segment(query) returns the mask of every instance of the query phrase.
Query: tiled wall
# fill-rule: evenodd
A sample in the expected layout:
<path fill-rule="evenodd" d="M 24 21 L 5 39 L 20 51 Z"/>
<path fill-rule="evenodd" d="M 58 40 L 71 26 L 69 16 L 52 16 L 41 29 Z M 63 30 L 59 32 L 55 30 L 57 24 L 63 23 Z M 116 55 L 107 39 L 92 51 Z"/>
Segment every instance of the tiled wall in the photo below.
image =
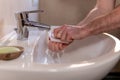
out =
<path fill-rule="evenodd" d="M 38 4 L 34 5 L 32 4 L 32 0 L 0 0 L 0 37 L 6 33 L 11 32 L 9 31 L 13 30 L 13 27 L 16 27 L 16 23 L 14 15 L 15 12 L 26 10 L 31 10 L 38 9 Z M 32 18 L 36 18 L 38 17 L 34 17 Z"/>

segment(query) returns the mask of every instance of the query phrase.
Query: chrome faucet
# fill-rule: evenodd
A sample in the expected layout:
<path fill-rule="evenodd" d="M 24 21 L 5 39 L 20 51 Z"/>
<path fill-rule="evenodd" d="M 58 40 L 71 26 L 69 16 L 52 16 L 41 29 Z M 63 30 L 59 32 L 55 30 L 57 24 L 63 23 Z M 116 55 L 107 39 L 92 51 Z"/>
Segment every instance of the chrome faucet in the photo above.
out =
<path fill-rule="evenodd" d="M 17 28 L 14 30 L 16 30 L 18 35 L 17 39 L 20 40 L 24 40 L 28 38 L 29 34 L 28 28 L 26 27 L 37 27 L 41 29 L 50 29 L 50 25 L 45 24 L 33 21 L 30 21 L 29 18 L 29 14 L 32 13 L 45 12 L 42 10 L 37 10 L 33 11 L 25 11 L 16 13 L 15 15 L 17 22 Z"/>

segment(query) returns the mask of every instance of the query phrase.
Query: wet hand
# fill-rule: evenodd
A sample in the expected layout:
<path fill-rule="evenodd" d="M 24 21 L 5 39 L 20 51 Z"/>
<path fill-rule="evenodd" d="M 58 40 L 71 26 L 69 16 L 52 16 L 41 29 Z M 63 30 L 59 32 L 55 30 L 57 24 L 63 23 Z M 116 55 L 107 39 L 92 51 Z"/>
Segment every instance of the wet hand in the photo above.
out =
<path fill-rule="evenodd" d="M 49 39 L 48 46 L 48 47 L 51 51 L 56 52 L 64 50 L 69 44 L 70 46 L 70 43 L 68 44 L 58 42 L 54 42 Z"/>
<path fill-rule="evenodd" d="M 72 42 L 73 40 L 78 39 L 82 39 L 87 36 L 87 31 L 83 29 L 85 28 L 80 28 L 80 26 L 75 26 L 63 25 L 63 26 L 54 30 L 54 34 L 55 38 L 57 38 L 61 40 L 62 41 Z"/>
<path fill-rule="evenodd" d="M 59 51 L 63 50 L 73 42 L 73 40 L 79 40 L 84 38 L 89 35 L 88 34 L 88 33 L 84 28 L 80 28 L 80 26 L 75 26 L 63 25 L 63 26 L 54 30 L 54 34 L 55 38 L 60 39 L 62 41 L 68 42 L 68 44 L 58 42 L 54 42 L 49 39 L 49 44 L 48 42 L 49 49 L 55 52 L 55 51 Z"/>

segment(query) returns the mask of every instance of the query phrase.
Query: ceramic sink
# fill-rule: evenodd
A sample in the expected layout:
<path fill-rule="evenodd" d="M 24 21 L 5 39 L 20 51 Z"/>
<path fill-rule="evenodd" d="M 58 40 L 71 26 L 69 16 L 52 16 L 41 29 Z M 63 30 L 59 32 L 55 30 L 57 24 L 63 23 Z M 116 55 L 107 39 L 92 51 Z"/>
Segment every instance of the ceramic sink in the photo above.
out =
<path fill-rule="evenodd" d="M 23 54 L 18 58 L 13 60 L 7 61 L 0 61 L 0 80 L 100 80 L 106 76 L 116 64 L 118 61 L 120 57 L 120 41 L 115 37 L 111 35 L 106 33 L 94 36 L 92 36 L 82 40 L 79 40 L 75 41 L 63 51 L 56 53 L 50 51 L 47 47 L 47 31 L 41 31 L 36 28 L 32 29 L 30 27 L 29 32 L 29 36 L 28 40 L 21 41 L 17 40 L 17 35 L 15 31 L 14 31 L 0 39 L 0 46 L 21 46 L 25 48 L 25 50 Z"/>

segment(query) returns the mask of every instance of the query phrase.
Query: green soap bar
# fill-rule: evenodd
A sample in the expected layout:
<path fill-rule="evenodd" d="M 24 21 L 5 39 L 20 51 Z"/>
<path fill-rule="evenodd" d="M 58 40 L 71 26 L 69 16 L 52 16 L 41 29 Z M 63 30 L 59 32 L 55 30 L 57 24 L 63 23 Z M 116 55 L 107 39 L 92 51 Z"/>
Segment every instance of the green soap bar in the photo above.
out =
<path fill-rule="evenodd" d="M 0 54 L 5 54 L 10 53 L 19 52 L 21 50 L 19 48 L 13 47 L 0 47 Z"/>

